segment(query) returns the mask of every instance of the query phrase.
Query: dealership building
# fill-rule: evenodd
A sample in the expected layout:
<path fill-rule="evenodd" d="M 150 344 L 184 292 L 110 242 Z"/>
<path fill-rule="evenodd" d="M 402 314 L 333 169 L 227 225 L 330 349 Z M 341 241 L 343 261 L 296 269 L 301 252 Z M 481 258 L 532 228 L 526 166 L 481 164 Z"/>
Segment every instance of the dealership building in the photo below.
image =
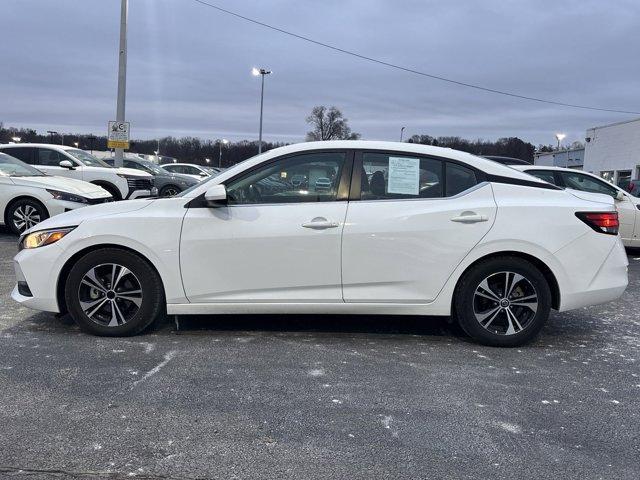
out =
<path fill-rule="evenodd" d="M 548 152 L 542 152 L 534 154 L 534 164 L 537 165 L 561 167 L 570 168 L 581 169 L 583 168 L 585 149 L 583 148 L 574 148 L 576 149 L 571 149 Z"/>
<path fill-rule="evenodd" d="M 640 117 L 638 119 L 626 121 L 588 129 L 585 136 L 584 170 L 598 175 L 618 185 L 623 186 L 630 180 L 640 178 Z"/>

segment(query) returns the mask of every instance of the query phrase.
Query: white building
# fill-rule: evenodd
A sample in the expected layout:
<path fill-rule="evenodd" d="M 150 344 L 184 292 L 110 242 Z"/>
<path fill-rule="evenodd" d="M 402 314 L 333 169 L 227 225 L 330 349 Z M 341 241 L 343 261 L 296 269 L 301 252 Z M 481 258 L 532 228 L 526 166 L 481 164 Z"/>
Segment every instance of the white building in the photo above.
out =
<path fill-rule="evenodd" d="M 550 152 L 540 152 L 534 154 L 534 164 L 537 165 L 562 167 L 578 169 L 582 169 L 583 167 L 585 148 L 571 148 L 573 149 L 568 149 Z"/>
<path fill-rule="evenodd" d="M 586 133 L 585 143 L 584 170 L 597 174 L 623 188 L 630 179 L 640 179 L 640 119 L 636 119 L 588 129 Z"/>

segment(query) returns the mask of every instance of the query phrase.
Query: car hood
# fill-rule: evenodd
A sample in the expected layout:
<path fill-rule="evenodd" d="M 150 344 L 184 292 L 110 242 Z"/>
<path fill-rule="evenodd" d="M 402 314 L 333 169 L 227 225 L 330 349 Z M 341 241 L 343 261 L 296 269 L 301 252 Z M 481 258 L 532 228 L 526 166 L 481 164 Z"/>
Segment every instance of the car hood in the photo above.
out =
<path fill-rule="evenodd" d="M 137 210 L 147 207 L 158 200 L 137 199 L 137 200 L 120 201 L 107 203 L 75 209 L 65 213 L 60 214 L 45 220 L 26 232 L 25 233 L 47 229 L 73 226 L 77 226 L 85 220 L 131 212 Z"/>
<path fill-rule="evenodd" d="M 86 168 L 91 168 L 92 171 L 108 173 L 113 173 L 125 175 L 129 176 L 150 178 L 153 176 L 146 172 L 135 169 L 123 167 L 97 167 L 93 166 Z"/>
<path fill-rule="evenodd" d="M 606 204 L 612 206 L 614 205 L 614 200 L 611 196 L 606 194 L 594 193 L 582 191 L 566 188 L 565 191 L 583 200 Z"/>
<path fill-rule="evenodd" d="M 16 185 L 30 187 L 58 190 L 64 192 L 82 196 L 89 198 L 103 198 L 111 196 L 108 192 L 99 186 L 91 183 L 75 179 L 52 176 L 36 176 L 32 177 L 11 177 L 12 182 Z"/>

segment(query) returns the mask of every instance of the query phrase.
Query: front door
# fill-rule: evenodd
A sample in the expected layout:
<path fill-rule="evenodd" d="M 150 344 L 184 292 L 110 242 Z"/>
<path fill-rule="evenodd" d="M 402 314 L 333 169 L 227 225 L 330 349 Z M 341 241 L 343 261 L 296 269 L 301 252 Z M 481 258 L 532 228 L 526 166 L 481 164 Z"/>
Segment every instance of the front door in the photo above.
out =
<path fill-rule="evenodd" d="M 82 180 L 83 178 L 83 167 L 74 159 L 54 149 L 44 148 L 36 147 L 35 164 L 36 168 L 50 175 L 58 176 Z M 70 162 L 74 167 L 74 169 L 65 168 L 60 166 L 60 162 L 65 160 Z"/>
<path fill-rule="evenodd" d="M 364 152 L 355 162 L 354 176 L 359 175 L 361 180 L 352 195 L 360 199 L 350 202 L 343 235 L 343 293 L 345 302 L 426 303 L 434 300 L 452 272 L 465 256 L 489 231 L 495 218 L 496 206 L 490 184 L 481 182 L 480 174 L 467 166 L 453 162 L 403 153 Z"/>
<path fill-rule="evenodd" d="M 189 208 L 184 220 L 181 241 L 181 270 L 187 298 L 194 303 L 240 302 L 342 302 L 340 261 L 341 253 L 341 236 L 347 208 L 348 186 L 352 162 L 344 151 L 299 154 L 278 158 L 226 182 L 228 204 L 220 207 L 200 206 Z"/>

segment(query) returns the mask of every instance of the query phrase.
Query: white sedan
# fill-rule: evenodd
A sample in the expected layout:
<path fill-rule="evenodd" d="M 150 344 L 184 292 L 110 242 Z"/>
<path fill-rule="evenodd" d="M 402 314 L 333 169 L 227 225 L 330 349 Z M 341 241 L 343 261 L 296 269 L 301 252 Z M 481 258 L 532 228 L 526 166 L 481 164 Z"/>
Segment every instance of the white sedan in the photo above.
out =
<path fill-rule="evenodd" d="M 19 234 L 49 217 L 84 206 L 112 201 L 110 193 L 98 186 L 87 182 L 50 176 L 8 155 L 0 153 L 0 214 L 0 224 L 5 225 L 15 234 Z"/>
<path fill-rule="evenodd" d="M 464 330 L 477 341 L 490 345 L 513 346 L 532 340 L 544 325 L 551 308 L 564 311 L 618 299 L 627 286 L 627 258 L 618 234 L 618 216 L 611 199 L 602 196 L 576 195 L 498 163 L 455 150 L 405 143 L 357 141 L 335 141 L 297 144 L 271 150 L 235 166 L 173 198 L 112 203 L 70 212 L 46 221 L 22 236 L 15 263 L 17 284 L 11 296 L 26 307 L 53 312 L 69 312 L 83 330 L 98 335 L 131 335 L 141 332 L 166 312 L 171 315 L 233 313 L 454 315 Z M 313 182 L 294 186 L 292 178 L 329 178 L 330 186 Z"/>
<path fill-rule="evenodd" d="M 566 188 L 574 190 L 607 195 L 614 199 L 616 208 L 619 214 L 620 227 L 619 229 L 623 244 L 627 247 L 640 247 L 640 198 L 634 196 L 620 187 L 616 186 L 593 174 L 586 172 L 567 168 L 546 166 L 522 165 L 513 165 L 512 168 L 522 171 L 562 188 Z"/>
<path fill-rule="evenodd" d="M 172 173 L 178 174 L 182 174 L 187 175 L 200 181 L 207 178 L 213 174 L 210 170 L 198 165 L 186 163 L 167 163 L 160 166 L 164 169 Z"/>

